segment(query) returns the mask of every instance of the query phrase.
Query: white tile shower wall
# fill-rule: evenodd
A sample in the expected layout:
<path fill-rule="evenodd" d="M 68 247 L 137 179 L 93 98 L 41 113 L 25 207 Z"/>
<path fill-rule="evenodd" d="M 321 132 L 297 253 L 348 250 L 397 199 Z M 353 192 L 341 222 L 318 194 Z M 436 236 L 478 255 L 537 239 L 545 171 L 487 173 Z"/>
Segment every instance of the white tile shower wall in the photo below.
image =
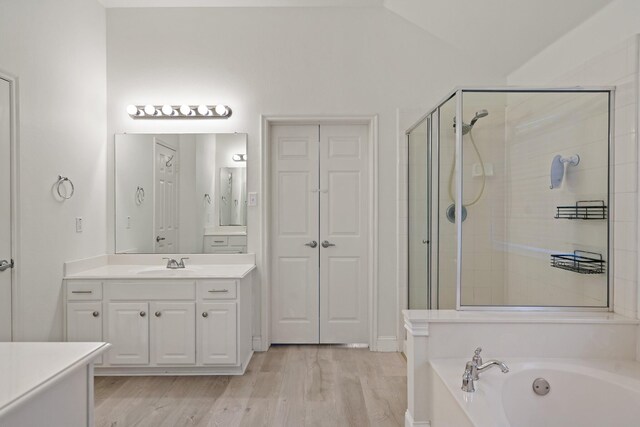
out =
<path fill-rule="evenodd" d="M 607 283 L 605 275 L 583 275 L 549 267 L 551 253 L 569 253 L 577 249 L 603 254 L 606 260 L 607 226 L 606 221 L 571 221 L 554 218 L 556 206 L 571 205 L 580 200 L 606 200 L 608 181 L 607 177 L 608 141 L 608 97 L 602 93 L 546 93 L 524 94 L 512 94 L 507 107 L 506 152 L 509 180 L 506 188 L 508 225 L 506 270 L 508 275 L 507 298 L 509 305 L 574 306 L 589 306 L 602 307 L 607 305 Z M 564 182 L 560 188 L 550 189 L 549 173 L 551 161 L 556 154 L 567 156 L 578 154 L 580 158 L 579 166 L 567 167 Z"/>
<path fill-rule="evenodd" d="M 614 204 L 612 214 L 614 234 L 613 260 L 614 310 L 621 314 L 632 317 L 637 317 L 638 282 L 637 261 L 638 261 L 637 244 L 638 197 L 637 192 L 638 170 L 637 133 L 638 111 L 638 79 L 639 75 L 638 58 L 638 36 L 634 36 L 622 42 L 613 44 L 606 52 L 588 58 L 588 49 L 580 43 L 578 30 L 539 56 L 530 64 L 526 65 L 509 78 L 509 84 L 528 84 L 564 86 L 616 85 L 614 140 L 614 160 L 615 166 L 614 189 Z M 560 49 L 568 49 L 581 52 L 584 56 L 582 64 L 572 69 L 566 69 L 557 73 L 556 77 L 546 78 L 542 81 L 534 76 L 539 74 L 533 71 L 547 60 L 545 74 L 549 75 L 549 64 Z M 588 25 L 595 25 L 595 21 Z"/>

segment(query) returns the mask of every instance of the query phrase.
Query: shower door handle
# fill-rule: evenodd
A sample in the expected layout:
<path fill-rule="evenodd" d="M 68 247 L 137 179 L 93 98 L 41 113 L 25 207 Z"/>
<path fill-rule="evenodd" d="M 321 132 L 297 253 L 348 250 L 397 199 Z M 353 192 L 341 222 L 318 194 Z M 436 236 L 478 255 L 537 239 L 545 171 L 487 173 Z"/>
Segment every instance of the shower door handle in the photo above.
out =
<path fill-rule="evenodd" d="M 329 241 L 326 240 L 322 242 L 322 247 L 325 248 L 331 247 L 333 246 L 337 246 L 334 244 L 329 242 Z"/>
<path fill-rule="evenodd" d="M 316 248 L 318 244 L 317 243 L 314 239 L 313 241 L 306 243 L 305 242 L 305 246 L 309 246 L 311 248 Z"/>

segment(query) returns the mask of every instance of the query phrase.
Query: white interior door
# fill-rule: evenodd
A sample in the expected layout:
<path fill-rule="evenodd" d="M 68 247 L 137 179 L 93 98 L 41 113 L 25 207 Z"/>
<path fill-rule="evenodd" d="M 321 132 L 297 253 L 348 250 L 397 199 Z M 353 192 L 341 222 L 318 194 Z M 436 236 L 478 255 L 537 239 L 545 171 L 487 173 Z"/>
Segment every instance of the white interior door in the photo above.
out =
<path fill-rule="evenodd" d="M 278 126 L 271 127 L 272 205 L 272 329 L 272 343 L 369 343 L 368 303 L 368 239 L 369 217 L 368 130 L 367 125 L 313 126 Z"/>
<path fill-rule="evenodd" d="M 175 150 L 156 138 L 155 141 L 155 190 L 154 205 L 155 253 L 177 253 L 177 193 L 178 189 L 177 182 L 177 158 Z"/>
<path fill-rule="evenodd" d="M 0 271 L 0 292 L 0 341 L 11 341 L 12 335 L 11 313 L 12 309 L 11 303 L 12 299 L 12 269 L 10 268 L 12 255 L 11 250 L 11 84 L 0 77 L 0 201 Z"/>
<path fill-rule="evenodd" d="M 318 287 L 319 265 L 319 176 L 318 159 L 319 127 L 313 126 L 275 126 L 271 127 L 272 207 L 271 249 L 272 259 L 271 331 L 273 343 L 319 343 L 319 291 Z"/>
<path fill-rule="evenodd" d="M 368 238 L 369 220 L 368 125 L 323 125 L 320 129 L 320 241 L 320 343 L 369 343 L 368 306 Z"/>

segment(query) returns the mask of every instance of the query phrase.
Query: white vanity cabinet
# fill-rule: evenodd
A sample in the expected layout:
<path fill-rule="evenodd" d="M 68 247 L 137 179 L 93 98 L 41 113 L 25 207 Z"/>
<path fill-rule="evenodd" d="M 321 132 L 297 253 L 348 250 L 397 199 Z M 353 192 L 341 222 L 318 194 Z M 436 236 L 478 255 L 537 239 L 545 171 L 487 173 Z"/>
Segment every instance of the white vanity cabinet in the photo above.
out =
<path fill-rule="evenodd" d="M 148 303 L 144 302 L 111 302 L 106 303 L 107 309 L 107 318 L 106 339 L 112 346 L 107 353 L 107 359 L 109 364 L 114 365 L 145 365 L 149 363 L 149 330 Z"/>
<path fill-rule="evenodd" d="M 100 365 L 96 366 L 96 374 L 243 374 L 252 354 L 251 317 L 251 288 L 252 273 L 237 279 L 193 278 L 103 278 L 96 280 L 65 278 L 66 309 L 65 313 L 66 341 L 105 341 L 111 344 Z"/>
<path fill-rule="evenodd" d="M 76 281 L 66 287 L 66 337 L 68 342 L 103 342 L 103 311 L 101 299 L 102 299 L 102 283 L 99 281 Z M 103 362 L 103 355 L 95 359 L 95 364 L 98 365 Z"/>
<path fill-rule="evenodd" d="M 226 235 L 216 234 L 214 235 L 205 235 L 203 241 L 203 252 L 211 254 L 237 254 L 246 253 L 247 249 L 247 235 Z"/>

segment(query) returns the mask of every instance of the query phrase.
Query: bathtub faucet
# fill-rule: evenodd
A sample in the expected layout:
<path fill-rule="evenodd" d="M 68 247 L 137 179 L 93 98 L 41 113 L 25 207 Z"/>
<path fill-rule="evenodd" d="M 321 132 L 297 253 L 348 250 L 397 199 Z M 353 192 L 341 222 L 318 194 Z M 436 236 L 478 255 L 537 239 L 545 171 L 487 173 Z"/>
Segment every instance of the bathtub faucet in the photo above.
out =
<path fill-rule="evenodd" d="M 499 366 L 503 373 L 508 373 L 509 369 L 505 363 L 497 360 L 490 360 L 485 363 L 482 363 L 482 359 L 480 355 L 482 348 L 477 348 L 471 361 L 467 362 L 462 379 L 462 390 L 466 392 L 475 392 L 475 387 L 474 382 L 479 380 L 479 374 L 495 366 Z"/>

